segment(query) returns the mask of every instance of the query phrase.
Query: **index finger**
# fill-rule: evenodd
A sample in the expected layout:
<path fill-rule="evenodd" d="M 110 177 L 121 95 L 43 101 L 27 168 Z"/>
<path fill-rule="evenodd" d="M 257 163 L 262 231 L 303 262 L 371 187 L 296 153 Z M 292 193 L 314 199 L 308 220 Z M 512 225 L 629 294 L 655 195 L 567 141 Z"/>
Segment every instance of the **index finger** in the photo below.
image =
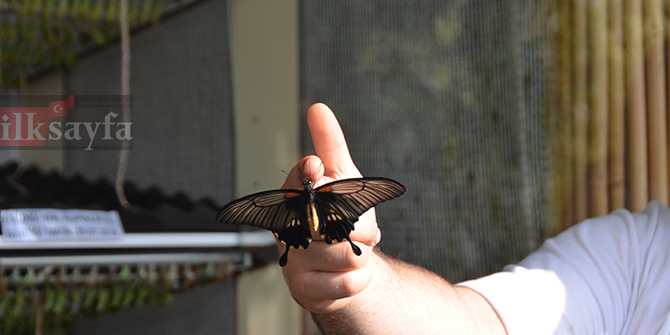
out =
<path fill-rule="evenodd" d="M 307 119 L 313 142 L 316 155 L 323 161 L 326 176 L 336 179 L 360 177 L 362 176 L 356 167 L 351 157 L 341 128 L 334 114 L 325 104 L 318 103 L 311 106 L 308 112 Z"/>

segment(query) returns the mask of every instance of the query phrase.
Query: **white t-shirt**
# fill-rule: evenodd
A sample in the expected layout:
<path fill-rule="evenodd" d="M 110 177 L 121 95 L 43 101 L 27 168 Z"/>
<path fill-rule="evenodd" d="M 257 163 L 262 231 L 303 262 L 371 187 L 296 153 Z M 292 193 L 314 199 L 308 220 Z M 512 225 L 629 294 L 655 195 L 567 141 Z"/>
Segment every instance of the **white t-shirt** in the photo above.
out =
<path fill-rule="evenodd" d="M 670 209 L 658 202 L 651 202 L 643 212 L 633 214 L 626 210 L 617 210 L 606 216 L 587 220 L 546 241 L 540 249 L 516 265 L 508 265 L 502 271 L 489 276 L 459 284 L 474 289 L 484 296 L 496 310 L 510 335 L 527 334 L 537 335 L 544 334 L 670 334 Z"/>

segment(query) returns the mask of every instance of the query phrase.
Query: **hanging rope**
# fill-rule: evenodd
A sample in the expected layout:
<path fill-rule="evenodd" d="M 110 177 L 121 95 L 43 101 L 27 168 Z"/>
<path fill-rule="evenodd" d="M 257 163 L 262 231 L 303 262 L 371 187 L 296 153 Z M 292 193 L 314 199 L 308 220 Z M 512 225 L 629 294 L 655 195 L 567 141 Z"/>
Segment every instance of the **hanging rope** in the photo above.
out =
<path fill-rule="evenodd" d="M 131 96 L 130 81 L 130 38 L 128 18 L 128 0 L 120 0 L 120 18 L 121 40 L 121 84 L 122 106 L 122 114 L 123 122 L 130 122 L 130 100 Z M 116 194 L 120 204 L 124 207 L 129 207 L 130 205 L 125 195 L 123 183 L 124 185 L 128 161 L 129 148 L 130 144 L 129 140 L 124 140 L 120 151 L 119 160 L 115 185 Z"/>
<path fill-rule="evenodd" d="M 44 316 L 43 303 L 38 301 L 35 320 L 35 330 L 34 334 L 37 335 L 42 335 L 43 333 L 43 322 Z"/>

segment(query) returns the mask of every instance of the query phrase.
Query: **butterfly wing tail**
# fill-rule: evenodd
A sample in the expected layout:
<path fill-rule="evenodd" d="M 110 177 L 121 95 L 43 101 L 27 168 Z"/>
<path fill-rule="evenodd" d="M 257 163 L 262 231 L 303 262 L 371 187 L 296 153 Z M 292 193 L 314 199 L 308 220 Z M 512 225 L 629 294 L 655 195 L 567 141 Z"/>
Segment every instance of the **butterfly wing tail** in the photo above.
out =
<path fill-rule="evenodd" d="M 360 256 L 362 253 L 361 249 L 353 243 L 349 237 L 347 237 L 348 242 L 349 241 L 353 251 L 357 256 Z"/>
<path fill-rule="evenodd" d="M 312 240 L 311 234 L 308 228 L 298 220 L 294 220 L 288 227 L 278 232 L 274 232 L 278 239 L 286 245 L 286 250 L 280 258 L 279 263 L 282 267 L 286 265 L 289 250 L 291 247 L 296 248 L 307 249 Z"/>
<path fill-rule="evenodd" d="M 355 221 L 344 218 L 339 215 L 334 213 L 328 214 L 326 224 L 322 225 L 320 234 L 328 245 L 335 242 L 335 241 L 340 242 L 346 239 L 350 244 L 354 253 L 359 257 L 362 253 L 359 247 L 353 243 L 350 237 L 350 232 L 356 229 L 354 225 Z"/>
<path fill-rule="evenodd" d="M 285 251 L 281 257 L 280 256 L 279 264 L 282 268 L 283 267 L 287 264 L 287 257 L 290 247 L 287 246 Z"/>

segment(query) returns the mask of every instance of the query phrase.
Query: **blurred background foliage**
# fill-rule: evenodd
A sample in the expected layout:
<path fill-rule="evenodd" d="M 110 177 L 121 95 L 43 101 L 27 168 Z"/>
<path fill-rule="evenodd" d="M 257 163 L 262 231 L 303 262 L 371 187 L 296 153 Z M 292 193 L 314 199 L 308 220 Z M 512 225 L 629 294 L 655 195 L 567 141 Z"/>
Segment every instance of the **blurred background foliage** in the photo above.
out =
<path fill-rule="evenodd" d="M 81 54 L 106 45 L 119 38 L 119 17 L 120 13 L 118 0 L 1 0 L 0 5 L 0 35 L 1 55 L 0 62 L 2 67 L 0 88 L 21 88 L 29 78 L 39 76 L 50 69 L 71 66 Z M 130 0 L 128 13 L 130 26 L 135 29 L 156 23 L 168 13 L 196 1 L 143 0 L 139 1 Z"/>

